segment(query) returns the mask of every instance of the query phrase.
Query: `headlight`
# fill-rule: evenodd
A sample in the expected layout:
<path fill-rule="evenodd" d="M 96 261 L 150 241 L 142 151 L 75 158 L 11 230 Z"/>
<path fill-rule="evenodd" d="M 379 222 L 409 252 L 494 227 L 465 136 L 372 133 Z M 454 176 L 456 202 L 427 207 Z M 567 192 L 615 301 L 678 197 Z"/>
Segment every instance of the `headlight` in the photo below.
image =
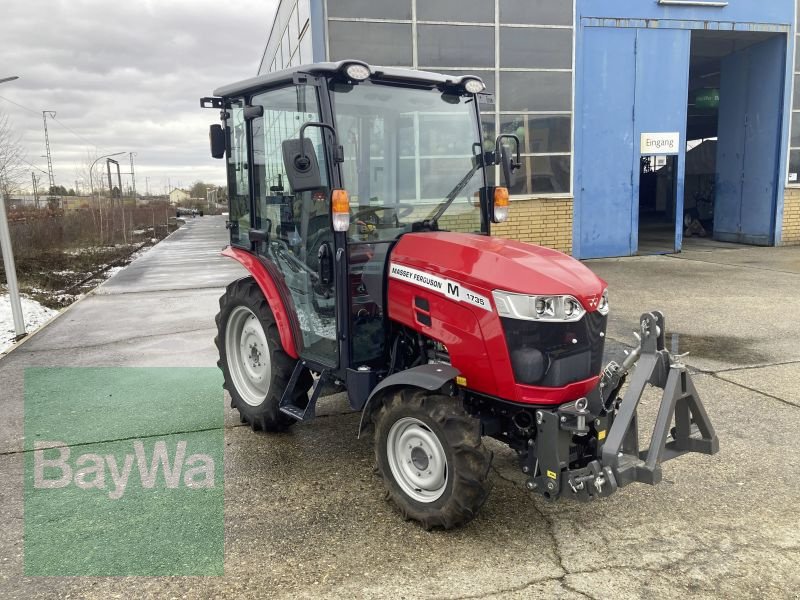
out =
<path fill-rule="evenodd" d="M 525 320 L 568 322 L 580 320 L 586 312 L 582 305 L 577 299 L 570 295 L 554 296 L 533 296 L 506 292 L 495 290 L 493 295 L 498 312 L 501 316 Z"/>
<path fill-rule="evenodd" d="M 603 293 L 598 306 L 598 312 L 603 315 L 607 315 L 609 312 L 609 305 L 608 290 L 606 289 Z"/>

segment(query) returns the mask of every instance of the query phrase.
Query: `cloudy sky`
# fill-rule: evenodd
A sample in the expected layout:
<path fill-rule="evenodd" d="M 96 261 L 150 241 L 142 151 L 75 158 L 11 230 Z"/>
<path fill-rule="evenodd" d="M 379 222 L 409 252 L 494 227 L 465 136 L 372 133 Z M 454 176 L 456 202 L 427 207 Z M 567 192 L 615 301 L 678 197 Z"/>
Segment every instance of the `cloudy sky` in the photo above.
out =
<path fill-rule="evenodd" d="M 3 0 L 0 18 L 0 78 L 17 74 L 21 79 L 0 86 L 0 112 L 7 114 L 24 148 L 27 160 L 39 169 L 47 170 L 41 110 L 55 110 L 57 121 L 48 123 L 56 184 L 72 188 L 86 170 L 87 158 L 115 152 L 134 152 L 137 191 L 145 192 L 145 177 L 149 177 L 150 192 L 162 192 L 168 184 L 187 186 L 197 180 L 224 183 L 223 162 L 211 159 L 208 148 L 208 125 L 218 121 L 218 111 L 199 109 L 199 97 L 210 95 L 217 86 L 255 75 L 278 0 L 113 0 Z M 127 167 L 128 155 L 116 157 Z M 46 185 L 47 175 L 37 170 Z"/>

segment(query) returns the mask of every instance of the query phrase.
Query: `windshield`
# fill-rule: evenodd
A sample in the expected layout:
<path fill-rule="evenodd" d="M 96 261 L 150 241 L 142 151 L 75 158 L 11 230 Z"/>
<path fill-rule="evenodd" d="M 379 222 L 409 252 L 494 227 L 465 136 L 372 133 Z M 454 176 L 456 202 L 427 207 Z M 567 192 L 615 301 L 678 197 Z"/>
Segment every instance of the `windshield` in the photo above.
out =
<path fill-rule="evenodd" d="M 483 169 L 476 165 L 474 155 L 480 153 L 478 126 L 473 97 L 444 94 L 438 90 L 408 88 L 365 82 L 354 86 L 334 84 L 332 94 L 338 137 L 346 152 L 342 169 L 344 184 L 349 193 L 353 216 L 349 233 L 350 240 L 368 242 L 390 240 L 411 229 L 411 224 L 438 217 L 439 229 L 466 232 L 481 232 L 479 190 L 484 184 Z"/>

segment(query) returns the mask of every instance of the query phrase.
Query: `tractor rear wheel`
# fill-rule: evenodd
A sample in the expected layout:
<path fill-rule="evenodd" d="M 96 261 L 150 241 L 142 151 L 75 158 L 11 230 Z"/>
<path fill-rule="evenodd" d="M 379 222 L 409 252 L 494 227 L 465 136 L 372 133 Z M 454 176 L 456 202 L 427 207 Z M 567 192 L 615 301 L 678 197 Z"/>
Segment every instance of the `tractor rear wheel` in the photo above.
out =
<path fill-rule="evenodd" d="M 279 411 L 279 403 L 296 363 L 283 349 L 273 314 L 256 282 L 250 276 L 231 283 L 219 301 L 220 311 L 216 317 L 218 333 L 215 340 L 219 353 L 218 365 L 223 372 L 224 380 L 223 386 L 231 395 L 231 406 L 239 411 L 243 422 L 249 423 L 254 430 L 284 431 L 297 421 Z M 293 404 L 303 407 L 308 400 L 307 393 L 313 380 L 307 370 L 297 382 Z"/>
<path fill-rule="evenodd" d="M 428 530 L 437 527 L 448 529 L 464 524 L 472 519 L 486 500 L 491 489 L 491 483 L 488 477 L 492 456 L 482 443 L 479 422 L 467 413 L 458 399 L 417 389 L 404 388 L 398 391 L 384 402 L 375 416 L 375 446 L 377 467 L 384 480 L 388 496 L 400 510 L 404 518 L 417 520 Z"/>

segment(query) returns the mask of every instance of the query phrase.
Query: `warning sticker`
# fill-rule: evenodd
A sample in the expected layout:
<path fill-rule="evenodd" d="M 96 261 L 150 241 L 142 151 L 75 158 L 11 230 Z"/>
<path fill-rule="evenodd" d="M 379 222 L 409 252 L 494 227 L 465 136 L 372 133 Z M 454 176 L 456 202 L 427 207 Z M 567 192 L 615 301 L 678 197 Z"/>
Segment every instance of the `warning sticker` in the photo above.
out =
<path fill-rule="evenodd" d="M 465 302 L 491 312 L 492 308 L 489 299 L 477 293 L 467 289 L 460 284 L 432 274 L 391 262 L 389 277 L 400 280 L 441 293 L 447 297 L 460 302 Z"/>

